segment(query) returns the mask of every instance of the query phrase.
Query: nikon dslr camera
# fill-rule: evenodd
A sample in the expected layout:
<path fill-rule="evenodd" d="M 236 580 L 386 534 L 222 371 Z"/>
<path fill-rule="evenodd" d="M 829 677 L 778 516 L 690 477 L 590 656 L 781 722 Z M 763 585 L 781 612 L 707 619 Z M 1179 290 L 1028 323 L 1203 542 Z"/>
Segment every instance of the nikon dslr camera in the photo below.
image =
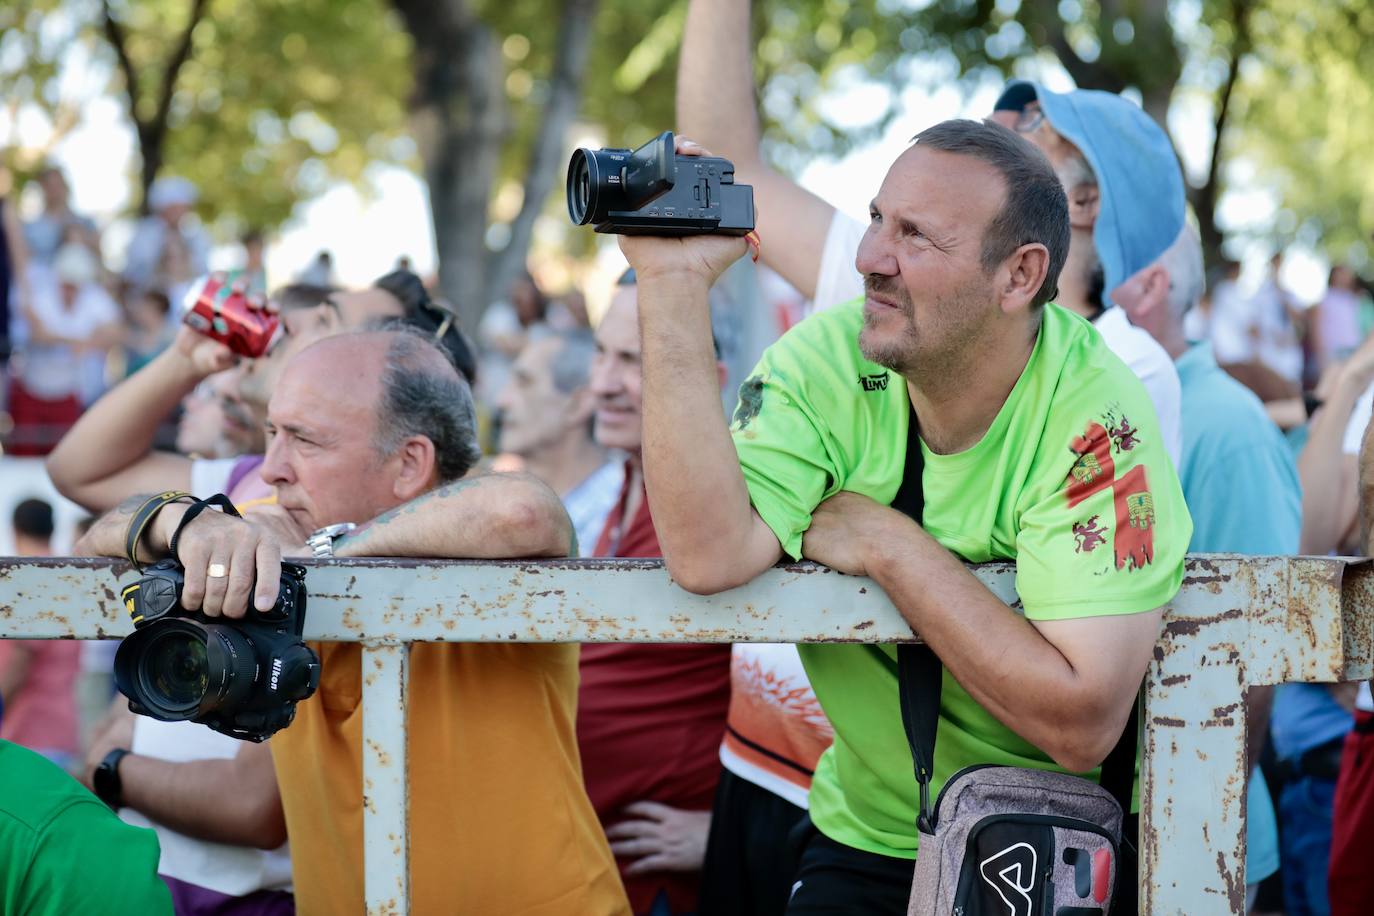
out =
<path fill-rule="evenodd" d="M 146 568 L 143 578 L 123 590 L 122 597 L 136 628 L 118 647 L 114 667 L 116 683 L 134 712 L 165 721 L 193 720 L 235 738 L 260 742 L 292 722 L 297 702 L 313 695 L 319 683 L 320 659 L 302 640 L 307 597 L 304 585 L 305 568 L 283 562 L 279 594 L 273 608 L 260 612 L 250 605 L 243 619 L 212 617 L 182 609 L 183 568 L 169 558 Z"/>
<path fill-rule="evenodd" d="M 567 202 L 571 220 L 578 225 L 592 224 L 599 234 L 678 236 L 709 234 L 743 236 L 753 230 L 755 219 L 752 186 L 734 184 L 734 166 L 730 161 L 717 157 L 676 155 L 673 133 L 666 132 L 638 149 L 575 150 L 569 165 L 567 179 Z"/>

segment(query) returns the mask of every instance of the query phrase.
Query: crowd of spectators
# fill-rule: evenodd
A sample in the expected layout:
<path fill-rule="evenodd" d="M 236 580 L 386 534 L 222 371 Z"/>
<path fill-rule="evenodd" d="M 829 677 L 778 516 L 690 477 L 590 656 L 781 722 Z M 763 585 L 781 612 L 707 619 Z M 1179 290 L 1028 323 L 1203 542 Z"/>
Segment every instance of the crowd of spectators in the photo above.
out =
<path fill-rule="evenodd" d="M 1374 299 L 1354 269 L 1336 265 L 1320 302 L 1300 303 L 1281 282 L 1281 252 L 1249 287 L 1231 260 L 1207 275 L 1170 140 L 1134 103 L 1112 94 L 1009 82 L 986 122 L 947 121 L 922 131 L 879 185 L 866 222 L 840 213 L 763 162 L 745 2 L 692 0 L 680 65 L 678 129 L 733 163 L 758 197 L 760 259 L 804 304 L 767 317 L 777 342 L 748 352 L 720 275 L 747 250 L 745 240 L 622 238 L 628 267 L 596 322 L 576 289 L 556 298 L 523 272 L 469 338 L 407 260 L 366 288 L 340 288 L 327 251 L 267 295 L 284 333 L 264 357 L 245 360 L 181 324 L 182 300 L 209 268 L 210 246 L 189 181 L 159 178 L 116 272 L 106 265 L 97 223 L 72 209 L 60 169 L 38 173 L 43 209 L 25 222 L 0 181 L 0 353 L 4 460 L 43 458 L 55 488 L 91 514 L 75 545 L 55 544 L 53 506 L 17 493 L 11 519 L 17 555 L 125 555 L 125 531 L 149 492 L 226 493 L 244 518 L 166 504 L 136 542 L 143 558 L 175 554 L 187 569 L 186 606 L 233 617 L 271 602 L 274 564 L 287 555 L 471 558 L 661 556 L 681 587 L 706 594 L 745 583 L 786 556 L 873 577 L 945 665 L 935 789 L 961 767 L 985 762 L 1093 774 L 1125 729 L 1186 552 L 1368 555 L 1374 484 Z M 917 790 L 898 706 L 895 648 L 866 646 L 430 644 L 410 649 L 410 899 L 413 913 L 742 914 L 905 913 L 917 846 Z M 133 714 L 111 688 L 109 645 L 0 640 L 0 807 L 41 830 L 0 829 L 0 856 L 34 849 L 29 884 L 0 875 L 4 911 L 214 914 L 362 912 L 362 667 L 358 644 L 320 644 L 321 684 L 290 727 L 260 745 Z M 1367 685 L 1290 684 L 1250 691 L 1245 904 L 1254 913 L 1357 915 L 1374 911 L 1374 879 L 1361 860 L 1374 831 L 1374 703 Z M 1012 614 L 956 561 L 1016 560 L 1022 615 Z M 98 843 L 118 848 L 83 886 L 57 886 L 55 857 L 97 857 Z M 246 233 L 236 265 L 250 287 L 267 291 L 264 236 Z M 913 520 L 894 509 L 915 465 L 925 511 Z M 755 371 L 720 405 L 732 361 L 759 359 Z M 20 797 L 14 782 L 52 787 Z"/>

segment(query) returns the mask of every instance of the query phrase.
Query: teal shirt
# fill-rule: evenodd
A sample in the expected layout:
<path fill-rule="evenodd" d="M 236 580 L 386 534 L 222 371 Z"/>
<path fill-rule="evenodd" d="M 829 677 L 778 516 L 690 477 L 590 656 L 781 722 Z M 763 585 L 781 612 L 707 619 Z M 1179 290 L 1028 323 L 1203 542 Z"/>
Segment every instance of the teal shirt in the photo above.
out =
<path fill-rule="evenodd" d="M 157 874 L 159 848 L 155 832 L 125 824 L 104 804 L 62 770 L 39 755 L 7 741 L 0 741 L 0 911 L 7 916 L 161 916 L 172 913 L 170 893 Z"/>
<path fill-rule="evenodd" d="M 1180 477 L 1194 527 L 1189 552 L 1236 553 L 1254 555 L 1290 555 L 1298 552 L 1301 521 L 1301 492 L 1293 455 L 1282 433 L 1269 418 L 1258 398 L 1217 366 L 1209 343 L 1192 346 L 1175 364 L 1180 378 L 1183 444 Z M 1277 829 L 1271 797 L 1258 769 L 1252 774 L 1247 810 L 1247 883 L 1256 883 L 1279 868 Z"/>

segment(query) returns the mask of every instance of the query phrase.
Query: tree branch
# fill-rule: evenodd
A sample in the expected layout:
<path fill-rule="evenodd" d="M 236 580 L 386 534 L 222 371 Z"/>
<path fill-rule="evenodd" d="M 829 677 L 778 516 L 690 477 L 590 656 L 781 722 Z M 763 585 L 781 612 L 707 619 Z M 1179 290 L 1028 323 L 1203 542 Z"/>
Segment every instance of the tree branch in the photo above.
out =
<path fill-rule="evenodd" d="M 1041 44 L 1047 44 L 1080 88 L 1099 89 L 1112 92 L 1119 92 L 1126 88 L 1126 83 L 1114 70 L 1101 64 L 1084 60 L 1074 49 L 1068 39 L 1064 21 L 1059 14 L 1057 0 L 1035 0 L 1028 10 L 1041 34 Z"/>
<path fill-rule="evenodd" d="M 192 34 L 196 26 L 203 17 L 208 0 L 193 0 L 190 18 L 165 69 L 160 90 L 159 96 L 152 123 L 160 135 L 165 135 L 171 105 L 179 72 L 189 58 L 192 45 Z"/>
<path fill-rule="evenodd" d="M 489 264 L 485 239 L 489 202 L 508 125 L 501 53 L 493 32 L 472 12 L 466 0 L 392 0 L 414 41 L 413 63 L 416 89 L 409 103 L 412 132 L 424 164 L 439 262 L 439 286 L 445 298 L 456 307 L 464 331 L 474 334 L 484 307 Z"/>
<path fill-rule="evenodd" d="M 129 97 L 131 118 L 140 130 L 142 126 L 138 110 L 140 91 L 138 75 L 127 49 L 127 38 L 123 28 L 114 17 L 108 0 L 102 0 L 103 26 L 106 37 L 115 52 L 120 69 L 126 79 L 126 91 Z"/>
<path fill-rule="evenodd" d="M 524 195 L 520 211 L 512 223 L 509 243 L 501 250 L 493 254 L 487 280 L 487 300 L 503 294 L 524 263 L 530 243 L 534 224 L 559 176 L 566 134 L 576 113 L 589 50 L 593 25 L 600 0 L 565 0 L 557 32 L 557 43 L 549 81 L 549 93 L 544 106 L 538 132 L 532 143 L 524 186 Z"/>
<path fill-rule="evenodd" d="M 1198 217 L 1202 244 L 1208 265 L 1214 265 L 1219 260 L 1222 237 L 1215 221 L 1215 212 L 1220 190 L 1219 184 L 1224 138 L 1232 110 L 1232 102 L 1239 77 L 1242 60 L 1251 51 L 1252 39 L 1250 28 L 1250 4 L 1244 0 L 1232 3 L 1232 20 L 1235 33 L 1226 79 L 1222 87 L 1214 120 L 1214 133 L 1206 182 L 1192 194 L 1195 213 Z"/>
<path fill-rule="evenodd" d="M 158 91 L 157 103 L 150 119 L 140 117 L 139 104 L 141 93 L 137 70 L 128 52 L 126 31 L 113 15 L 108 0 L 102 0 L 103 24 L 106 37 L 113 48 L 125 79 L 130 102 L 130 114 L 138 137 L 141 157 L 140 178 L 141 198 L 139 211 L 146 214 L 148 190 L 161 167 L 171 105 L 179 72 L 190 57 L 193 29 L 204 16 L 207 0 L 192 0 L 189 20 L 166 66 Z"/>

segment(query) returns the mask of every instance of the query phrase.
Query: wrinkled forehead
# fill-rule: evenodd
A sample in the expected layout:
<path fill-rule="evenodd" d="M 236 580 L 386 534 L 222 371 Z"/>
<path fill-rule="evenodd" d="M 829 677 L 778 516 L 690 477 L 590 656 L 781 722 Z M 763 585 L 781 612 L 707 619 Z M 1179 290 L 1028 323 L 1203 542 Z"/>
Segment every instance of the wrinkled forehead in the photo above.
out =
<path fill-rule="evenodd" d="M 350 338 L 327 338 L 291 356 L 274 387 L 268 409 L 269 417 L 274 423 L 295 422 L 307 417 L 319 425 L 344 426 L 369 420 L 377 403 L 383 362 L 381 355 L 363 341 Z M 370 422 L 364 422 L 362 429 L 371 430 Z"/>
<path fill-rule="evenodd" d="M 887 171 L 874 203 L 891 216 L 913 221 L 926 232 L 945 238 L 953 238 L 971 228 L 984 227 L 1001 209 L 1005 201 L 1007 188 L 1005 179 L 995 166 L 974 155 L 953 152 L 922 144 L 918 141 L 906 149 Z"/>

